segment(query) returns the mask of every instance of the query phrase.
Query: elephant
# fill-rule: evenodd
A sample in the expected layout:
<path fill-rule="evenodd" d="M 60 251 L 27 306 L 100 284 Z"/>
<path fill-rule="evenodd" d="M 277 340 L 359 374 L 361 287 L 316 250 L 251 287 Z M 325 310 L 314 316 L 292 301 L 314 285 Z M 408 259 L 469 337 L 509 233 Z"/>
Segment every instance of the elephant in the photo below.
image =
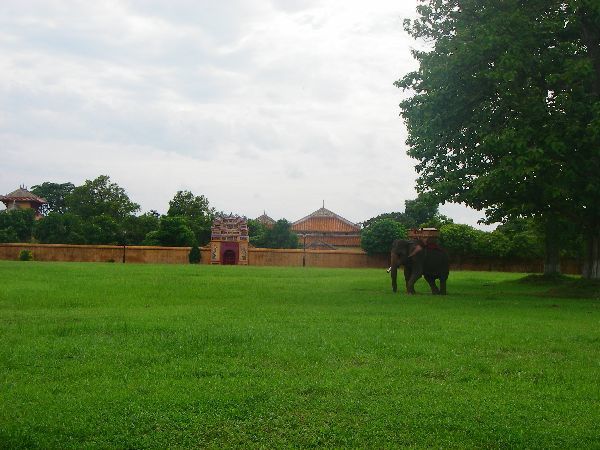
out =
<path fill-rule="evenodd" d="M 417 280 L 422 276 L 426 279 L 434 295 L 446 295 L 446 283 L 449 273 L 449 261 L 446 252 L 436 245 L 426 245 L 420 241 L 408 240 L 397 240 L 393 242 L 391 252 L 391 266 L 390 270 L 391 274 L 393 292 L 397 292 L 397 270 L 400 265 L 404 265 L 404 275 L 408 294 L 415 294 L 414 286 Z M 436 284 L 436 279 L 440 279 L 440 289 Z"/>

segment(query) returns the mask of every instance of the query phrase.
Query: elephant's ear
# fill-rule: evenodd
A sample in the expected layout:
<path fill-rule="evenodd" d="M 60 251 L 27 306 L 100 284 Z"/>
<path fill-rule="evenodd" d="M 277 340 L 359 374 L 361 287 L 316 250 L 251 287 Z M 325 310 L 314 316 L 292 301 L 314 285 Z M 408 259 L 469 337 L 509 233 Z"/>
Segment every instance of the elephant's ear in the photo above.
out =
<path fill-rule="evenodd" d="M 408 257 L 410 257 L 409 258 L 414 256 L 418 253 L 422 251 L 423 251 L 423 246 L 419 243 L 415 243 L 415 244 L 410 253 Z"/>

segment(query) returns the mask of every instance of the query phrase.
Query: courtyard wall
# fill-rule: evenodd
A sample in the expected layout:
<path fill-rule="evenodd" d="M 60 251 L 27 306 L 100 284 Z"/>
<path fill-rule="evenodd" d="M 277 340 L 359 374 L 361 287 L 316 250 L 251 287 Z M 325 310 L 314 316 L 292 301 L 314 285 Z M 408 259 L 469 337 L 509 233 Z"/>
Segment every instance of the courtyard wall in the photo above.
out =
<path fill-rule="evenodd" d="M 123 262 L 123 256 L 128 263 L 181 264 L 187 264 L 190 247 L 111 246 L 107 245 L 28 244 L 27 244 L 0 244 L 0 260 L 18 260 L 21 250 L 31 250 L 36 261 L 95 262 Z M 355 250 L 317 250 L 249 248 L 249 265 L 258 266 L 294 266 L 299 267 L 303 265 L 303 257 L 307 267 L 349 268 L 387 268 L 389 264 L 389 255 L 371 255 Z M 541 273 L 543 269 L 543 261 L 534 259 L 528 260 L 509 260 L 476 258 L 464 259 L 451 262 L 451 270 L 497 271 L 504 272 Z M 560 262 L 564 274 L 581 274 L 581 261 L 566 258 Z M 201 248 L 201 263 L 210 262 L 210 247 Z"/>

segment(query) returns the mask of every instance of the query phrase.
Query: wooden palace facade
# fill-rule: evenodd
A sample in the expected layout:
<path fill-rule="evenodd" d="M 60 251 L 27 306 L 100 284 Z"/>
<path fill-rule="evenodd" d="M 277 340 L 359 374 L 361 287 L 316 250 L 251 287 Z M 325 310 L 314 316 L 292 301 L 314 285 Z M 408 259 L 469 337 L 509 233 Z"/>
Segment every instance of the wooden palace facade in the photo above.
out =
<path fill-rule="evenodd" d="M 327 209 L 323 207 L 312 213 L 294 222 L 291 228 L 299 237 L 301 242 L 308 249 L 327 249 L 334 250 L 339 248 L 352 247 L 360 247 L 360 226 Z"/>

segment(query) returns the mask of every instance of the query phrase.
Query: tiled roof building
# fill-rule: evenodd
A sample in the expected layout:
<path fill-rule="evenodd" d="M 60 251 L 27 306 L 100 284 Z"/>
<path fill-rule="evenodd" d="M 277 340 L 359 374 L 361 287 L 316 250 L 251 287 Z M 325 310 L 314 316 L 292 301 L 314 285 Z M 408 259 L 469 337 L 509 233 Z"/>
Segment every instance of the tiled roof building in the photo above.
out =
<path fill-rule="evenodd" d="M 276 222 L 276 221 L 267 215 L 265 210 L 264 214 L 255 219 L 266 227 L 269 228 L 273 227 Z"/>
<path fill-rule="evenodd" d="M 339 247 L 360 247 L 360 226 L 351 222 L 337 214 L 327 209 L 323 207 L 309 215 L 298 220 L 292 224 L 291 230 L 299 235 L 301 243 L 306 239 L 306 248 L 325 248 L 333 249 Z"/>
<path fill-rule="evenodd" d="M 20 186 L 18 189 L 6 195 L 0 195 L 0 201 L 6 205 L 7 210 L 16 209 L 34 209 L 36 212 L 36 217 L 41 217 L 40 207 L 47 203 L 46 199 L 40 197 L 27 190 L 24 186 Z"/>

